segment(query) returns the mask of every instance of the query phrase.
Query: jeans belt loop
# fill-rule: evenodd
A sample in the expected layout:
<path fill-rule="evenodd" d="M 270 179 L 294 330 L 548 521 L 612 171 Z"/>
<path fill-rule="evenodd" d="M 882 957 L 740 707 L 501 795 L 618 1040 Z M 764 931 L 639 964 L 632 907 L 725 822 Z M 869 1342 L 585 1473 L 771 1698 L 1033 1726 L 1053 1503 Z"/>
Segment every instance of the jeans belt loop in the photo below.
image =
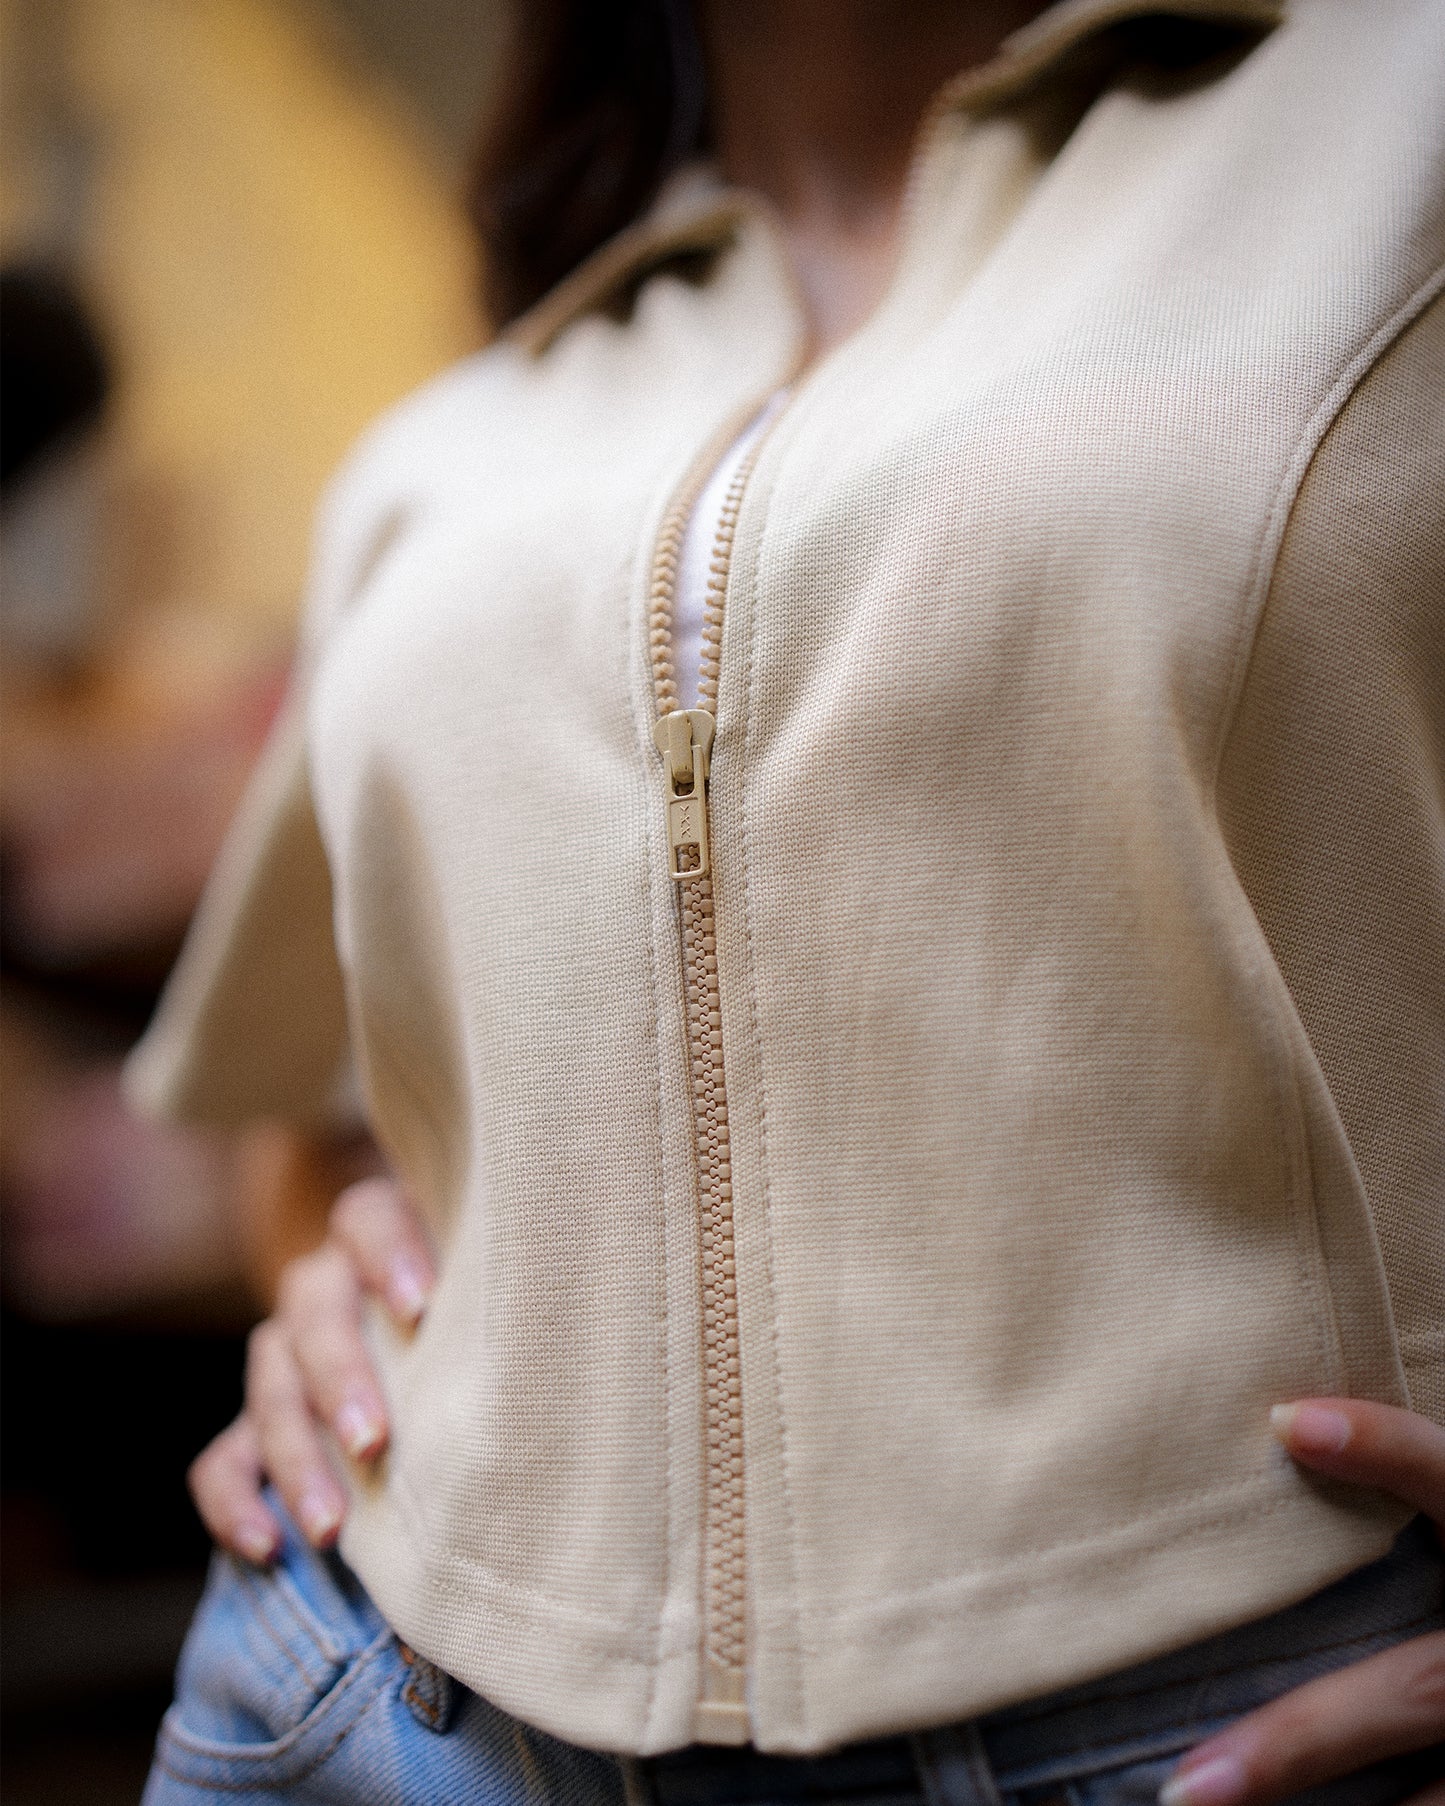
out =
<path fill-rule="evenodd" d="M 1001 1806 L 1001 1799 L 980 1733 L 972 1722 L 920 1732 L 911 1739 L 920 1782 L 927 1806 Z"/>
<path fill-rule="evenodd" d="M 434 1664 L 417 1654 L 405 1644 L 398 1642 L 398 1650 L 408 1671 L 400 1696 L 414 1718 L 426 1729 L 438 1734 L 444 1734 L 450 1726 L 456 1703 L 457 1685 L 452 1678 Z"/>

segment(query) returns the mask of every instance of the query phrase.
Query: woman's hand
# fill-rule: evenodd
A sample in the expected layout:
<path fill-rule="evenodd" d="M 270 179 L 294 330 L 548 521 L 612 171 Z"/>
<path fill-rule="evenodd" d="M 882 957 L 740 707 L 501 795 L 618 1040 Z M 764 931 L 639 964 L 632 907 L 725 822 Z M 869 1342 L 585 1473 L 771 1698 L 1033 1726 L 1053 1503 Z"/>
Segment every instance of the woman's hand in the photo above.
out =
<path fill-rule="evenodd" d="M 218 1544 L 257 1564 L 272 1560 L 281 1545 L 281 1527 L 261 1495 L 267 1477 L 308 1539 L 319 1548 L 335 1542 L 347 1503 L 325 1449 L 323 1425 L 352 1459 L 371 1462 L 383 1451 L 389 1434 L 384 1403 L 361 1336 L 361 1306 L 366 1293 L 380 1298 L 400 1326 L 412 1329 L 422 1316 L 434 1283 L 434 1263 L 419 1219 L 393 1180 L 371 1177 L 344 1190 L 331 1211 L 327 1240 L 316 1250 L 290 1263 L 281 1275 L 276 1313 L 253 1330 L 248 1349 L 244 1407 L 240 1416 L 203 1451 L 189 1471 L 190 1490 L 205 1525 Z"/>
<path fill-rule="evenodd" d="M 1299 1687 L 1242 1718 L 1189 1753 L 1161 1792 L 1162 1806 L 1260 1806 L 1398 1755 L 1426 1750 L 1445 1739 L 1445 1632 L 1435 1632 L 1403 1643 Z M 1311 1399 L 1275 1408 L 1274 1431 L 1296 1461 L 1332 1478 L 1380 1488 L 1419 1508 L 1445 1533 L 1445 1431 L 1419 1415 L 1384 1405 L 1341 1399 Z M 1410 1806 L 1445 1806 L 1445 1783 L 1417 1795 Z"/>

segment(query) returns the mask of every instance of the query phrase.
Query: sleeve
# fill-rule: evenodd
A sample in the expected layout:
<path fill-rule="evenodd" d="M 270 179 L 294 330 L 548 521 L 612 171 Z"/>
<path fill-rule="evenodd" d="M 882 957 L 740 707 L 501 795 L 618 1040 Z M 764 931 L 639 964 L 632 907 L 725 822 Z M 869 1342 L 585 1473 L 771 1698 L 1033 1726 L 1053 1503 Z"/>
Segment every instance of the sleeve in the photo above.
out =
<path fill-rule="evenodd" d="M 399 525 L 396 511 L 379 510 L 346 472 L 334 482 L 321 510 L 296 677 L 232 824 L 156 1013 L 125 1066 L 124 1085 L 130 1104 L 145 1115 L 186 1123 L 231 1127 L 264 1117 L 313 1126 L 333 1125 L 355 1111 L 346 1104 L 348 1075 L 345 988 L 334 941 L 331 878 L 311 796 L 305 734 L 306 699 L 317 648 Z"/>
<path fill-rule="evenodd" d="M 316 1125 L 336 1118 L 346 1070 L 346 1014 L 343 985 L 333 939 L 330 876 L 311 801 L 305 757 L 303 697 L 293 691 L 272 733 L 235 819 L 152 1022 L 125 1065 L 125 1086 L 130 1103 L 148 1116 L 229 1127 L 263 1116 Z"/>

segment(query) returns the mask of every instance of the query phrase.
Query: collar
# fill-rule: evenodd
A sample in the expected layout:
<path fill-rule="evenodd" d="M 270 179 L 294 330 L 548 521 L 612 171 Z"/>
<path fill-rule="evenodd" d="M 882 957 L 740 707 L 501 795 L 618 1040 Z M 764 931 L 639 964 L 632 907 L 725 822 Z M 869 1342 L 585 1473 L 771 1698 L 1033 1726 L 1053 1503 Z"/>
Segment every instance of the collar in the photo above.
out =
<path fill-rule="evenodd" d="M 1282 21 L 1288 0 L 1153 0 L 1058 0 L 1033 20 L 1006 38 L 993 58 L 948 83 L 934 102 L 940 110 L 952 107 L 983 111 L 1010 101 L 1050 77 L 1066 73 L 1089 48 L 1099 45 L 1108 32 L 1146 22 L 1172 28 L 1177 40 L 1192 26 L 1216 28 L 1210 50 L 1217 49 L 1219 32 L 1236 40 L 1263 35 Z"/>
<path fill-rule="evenodd" d="M 927 111 L 929 121 L 951 111 L 989 112 L 1007 105 L 1049 81 L 1067 76 L 1129 26 L 1148 24 L 1172 35 L 1188 59 L 1190 28 L 1214 28 L 1195 55 L 1215 53 L 1223 40 L 1235 43 L 1264 35 L 1283 21 L 1289 0 L 1057 0 L 1043 12 L 1004 40 L 994 57 L 944 84 Z M 757 197 L 725 186 L 708 166 L 695 163 L 669 179 L 646 214 L 602 246 L 500 336 L 530 355 L 539 357 L 570 324 L 667 265 L 687 256 L 719 250 L 731 242 L 743 220 L 759 211 Z"/>

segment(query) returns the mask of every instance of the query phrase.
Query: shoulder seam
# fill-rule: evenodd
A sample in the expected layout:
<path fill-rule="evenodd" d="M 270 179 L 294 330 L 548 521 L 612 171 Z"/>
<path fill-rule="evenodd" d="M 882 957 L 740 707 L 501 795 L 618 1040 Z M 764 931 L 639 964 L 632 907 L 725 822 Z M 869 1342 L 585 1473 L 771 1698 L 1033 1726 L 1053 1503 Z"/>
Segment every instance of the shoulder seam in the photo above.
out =
<path fill-rule="evenodd" d="M 1436 266 L 1400 307 L 1381 323 L 1329 388 L 1302 431 L 1275 491 L 1253 562 L 1244 615 L 1245 624 L 1239 640 L 1209 770 L 1210 796 L 1216 798 L 1225 755 L 1235 727 L 1269 597 L 1273 590 L 1281 549 L 1308 473 L 1325 438 L 1374 367 L 1445 292 L 1445 266 Z"/>

